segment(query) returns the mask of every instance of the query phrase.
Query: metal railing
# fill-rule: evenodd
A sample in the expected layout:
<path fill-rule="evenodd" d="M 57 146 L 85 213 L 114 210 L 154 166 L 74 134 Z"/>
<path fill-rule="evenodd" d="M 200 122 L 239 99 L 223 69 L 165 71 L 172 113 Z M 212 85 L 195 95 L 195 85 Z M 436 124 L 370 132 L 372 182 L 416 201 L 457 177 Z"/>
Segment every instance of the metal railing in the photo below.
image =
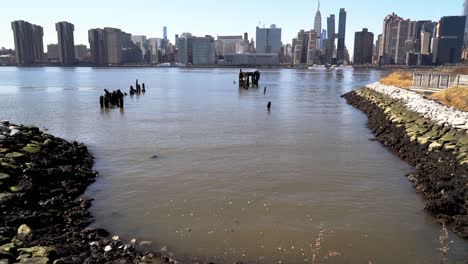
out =
<path fill-rule="evenodd" d="M 425 73 L 413 73 L 413 81 L 412 86 L 415 88 L 433 88 L 442 89 L 451 87 L 455 87 L 468 86 L 468 75 L 453 75 L 447 74 Z"/>

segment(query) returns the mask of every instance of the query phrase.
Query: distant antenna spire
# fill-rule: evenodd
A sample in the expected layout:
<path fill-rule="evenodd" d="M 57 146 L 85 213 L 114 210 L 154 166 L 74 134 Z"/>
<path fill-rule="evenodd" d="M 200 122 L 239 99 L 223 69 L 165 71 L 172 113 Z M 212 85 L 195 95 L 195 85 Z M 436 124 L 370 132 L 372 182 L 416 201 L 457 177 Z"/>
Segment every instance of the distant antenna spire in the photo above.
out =
<path fill-rule="evenodd" d="M 318 0 L 318 9 L 316 10 L 320 11 L 320 0 Z"/>

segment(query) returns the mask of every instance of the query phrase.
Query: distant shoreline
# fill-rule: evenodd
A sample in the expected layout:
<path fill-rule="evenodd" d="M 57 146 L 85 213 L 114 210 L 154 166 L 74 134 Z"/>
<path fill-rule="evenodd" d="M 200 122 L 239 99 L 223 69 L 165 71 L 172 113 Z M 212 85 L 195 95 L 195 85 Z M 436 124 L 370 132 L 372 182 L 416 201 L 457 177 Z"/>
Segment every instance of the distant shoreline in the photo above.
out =
<path fill-rule="evenodd" d="M 309 66 L 276 65 L 265 65 L 261 66 L 255 65 L 208 65 L 193 65 L 182 67 L 184 66 L 167 66 L 145 65 L 133 65 L 135 64 L 105 66 L 101 65 L 88 65 L 75 65 L 71 66 L 55 65 L 30 65 L 26 66 L 10 65 L 0 65 L 0 67 L 32 68 L 110 68 L 108 69 L 117 68 L 151 68 L 164 69 L 168 68 L 191 69 L 236 69 L 247 68 L 270 69 L 296 69 L 300 70 L 309 69 Z M 395 65 L 348 65 L 354 69 L 363 69 L 386 70 L 434 70 L 441 69 L 466 67 L 468 65 L 442 66 L 417 66 Z M 321 65 L 316 69 L 322 69 Z"/>

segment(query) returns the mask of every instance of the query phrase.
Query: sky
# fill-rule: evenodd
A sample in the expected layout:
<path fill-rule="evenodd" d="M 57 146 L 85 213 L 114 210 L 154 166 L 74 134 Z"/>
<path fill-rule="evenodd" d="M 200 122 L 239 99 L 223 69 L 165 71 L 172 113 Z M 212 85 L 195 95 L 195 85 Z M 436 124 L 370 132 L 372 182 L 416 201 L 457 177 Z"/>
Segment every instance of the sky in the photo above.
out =
<path fill-rule="evenodd" d="M 249 32 L 249 38 L 255 38 L 255 28 L 259 26 L 275 24 L 282 29 L 282 40 L 284 44 L 290 43 L 300 29 L 311 30 L 314 26 L 314 19 L 317 8 L 317 0 L 293 0 L 283 1 L 261 0 L 238 0 L 234 1 L 218 0 L 140 0 L 136 1 L 120 0 L 84 0 L 76 1 L 54 0 L 2 0 L 0 4 L 0 47 L 14 48 L 13 35 L 10 23 L 15 20 L 24 20 L 44 27 L 44 50 L 47 44 L 57 43 L 57 34 L 55 30 L 55 22 L 66 21 L 75 24 L 75 44 L 85 44 L 89 46 L 87 31 L 92 28 L 115 27 L 133 35 L 144 35 L 148 37 L 162 37 L 162 28 L 168 26 L 168 37 L 174 43 L 174 35 L 189 32 L 196 36 L 213 35 L 241 35 L 245 32 Z M 335 13 L 337 28 L 339 8 L 345 8 L 347 12 L 346 44 L 351 54 L 354 43 L 354 33 L 367 27 L 376 36 L 382 32 L 382 23 L 385 16 L 393 12 L 403 17 L 413 20 L 439 20 L 441 16 L 460 15 L 462 11 L 463 0 L 321 0 L 322 27 L 326 27 L 326 17 Z"/>

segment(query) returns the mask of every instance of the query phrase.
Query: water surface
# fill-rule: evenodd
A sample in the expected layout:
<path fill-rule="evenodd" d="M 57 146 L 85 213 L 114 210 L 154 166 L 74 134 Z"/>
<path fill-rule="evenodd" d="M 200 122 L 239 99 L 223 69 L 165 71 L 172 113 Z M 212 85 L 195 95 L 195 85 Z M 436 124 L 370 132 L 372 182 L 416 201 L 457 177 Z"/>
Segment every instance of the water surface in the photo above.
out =
<path fill-rule="evenodd" d="M 367 128 L 365 115 L 345 103 L 340 95 L 378 79 L 384 73 L 370 70 L 340 70 L 329 72 L 318 70 L 262 70 L 261 89 L 239 90 L 233 82 L 239 73 L 237 69 L 170 69 L 132 68 L 112 69 L 88 68 L 16 68 L 2 67 L 0 71 L 0 118 L 47 128 L 51 134 L 86 143 L 96 158 L 96 169 L 101 173 L 97 183 L 89 188 L 87 195 L 96 199 L 92 208 L 96 226 L 105 228 L 128 239 L 151 240 L 155 249 L 163 248 L 185 261 L 195 258 L 222 263 L 230 263 L 239 260 L 258 263 L 310 263 L 311 250 L 321 223 L 326 230 L 321 257 L 331 250 L 341 253 L 329 263 L 417 263 L 438 263 L 438 246 L 439 224 L 424 212 L 424 204 L 404 175 L 415 170 L 377 142 L 368 141 L 373 136 Z M 127 89 L 137 78 L 146 84 L 147 92 L 144 96 L 127 98 L 125 110 L 101 110 L 97 100 L 103 89 Z M 460 260 L 467 255 L 468 244 L 451 233 L 450 261 Z M 272 112 L 266 111 L 266 103 L 272 101 Z M 267 86 L 267 95 L 263 94 L 263 86 Z"/>

